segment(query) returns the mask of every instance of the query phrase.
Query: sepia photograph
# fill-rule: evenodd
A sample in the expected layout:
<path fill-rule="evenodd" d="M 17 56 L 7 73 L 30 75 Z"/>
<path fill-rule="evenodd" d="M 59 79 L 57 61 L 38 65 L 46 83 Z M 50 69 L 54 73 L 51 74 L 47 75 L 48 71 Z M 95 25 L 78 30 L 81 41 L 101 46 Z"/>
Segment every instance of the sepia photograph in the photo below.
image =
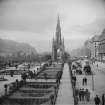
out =
<path fill-rule="evenodd" d="M 105 0 L 0 0 L 0 105 L 105 105 Z"/>

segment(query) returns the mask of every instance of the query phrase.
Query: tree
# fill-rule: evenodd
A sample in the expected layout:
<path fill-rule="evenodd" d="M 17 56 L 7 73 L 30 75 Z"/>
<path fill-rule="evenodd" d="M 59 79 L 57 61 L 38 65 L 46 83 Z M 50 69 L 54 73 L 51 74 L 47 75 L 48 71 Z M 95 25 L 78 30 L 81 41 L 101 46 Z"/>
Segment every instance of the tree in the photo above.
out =
<path fill-rule="evenodd" d="M 44 53 L 46 54 L 42 54 L 40 57 L 41 62 L 42 61 L 46 61 L 51 60 L 51 54 L 49 53 Z"/>
<path fill-rule="evenodd" d="M 70 54 L 67 52 L 65 52 L 63 58 L 64 61 L 68 61 L 70 57 Z"/>

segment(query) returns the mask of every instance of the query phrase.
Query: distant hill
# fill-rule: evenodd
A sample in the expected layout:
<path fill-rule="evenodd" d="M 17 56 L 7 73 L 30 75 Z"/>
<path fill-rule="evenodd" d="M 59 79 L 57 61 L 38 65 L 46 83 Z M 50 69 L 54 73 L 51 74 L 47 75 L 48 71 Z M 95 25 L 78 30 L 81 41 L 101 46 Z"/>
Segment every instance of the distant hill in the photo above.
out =
<path fill-rule="evenodd" d="M 28 55 L 32 53 L 35 54 L 37 54 L 37 51 L 34 49 L 36 48 L 34 48 L 30 45 L 26 43 L 20 43 L 10 40 L 4 39 L 0 39 L 0 55 L 3 56 L 15 54 L 19 52 L 26 53 Z"/>

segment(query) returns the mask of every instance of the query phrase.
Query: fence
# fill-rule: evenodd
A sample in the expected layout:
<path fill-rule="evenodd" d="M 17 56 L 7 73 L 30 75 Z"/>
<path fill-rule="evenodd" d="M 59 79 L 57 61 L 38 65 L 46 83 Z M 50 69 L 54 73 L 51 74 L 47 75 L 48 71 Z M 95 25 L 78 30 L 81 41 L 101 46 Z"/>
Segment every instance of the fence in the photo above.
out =
<path fill-rule="evenodd" d="M 69 67 L 69 70 L 71 81 L 73 93 L 74 103 L 74 105 L 76 105 L 76 100 L 75 102 L 76 98 L 75 95 L 76 97 L 75 92 L 75 88 L 74 84 L 72 80 L 73 75 L 72 74 L 71 66 L 72 62 L 70 62 L 68 63 Z"/>

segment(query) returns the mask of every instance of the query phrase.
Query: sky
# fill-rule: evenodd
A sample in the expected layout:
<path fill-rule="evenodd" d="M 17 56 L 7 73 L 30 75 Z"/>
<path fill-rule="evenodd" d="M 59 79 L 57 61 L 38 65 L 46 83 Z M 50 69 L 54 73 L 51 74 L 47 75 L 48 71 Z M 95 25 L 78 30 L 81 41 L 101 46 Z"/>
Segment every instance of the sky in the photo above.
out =
<path fill-rule="evenodd" d="M 0 38 L 8 39 L 17 41 L 18 42 L 25 42 L 30 44 L 34 47 L 35 47 L 38 52 L 46 52 L 51 51 L 52 43 L 52 39 L 55 35 L 57 21 L 57 17 L 59 14 L 62 33 L 62 37 L 64 37 L 65 41 L 65 47 L 67 51 L 81 47 L 83 45 L 84 41 L 90 38 L 95 35 L 100 35 L 103 30 L 105 27 L 105 0 L 0 0 Z"/>

